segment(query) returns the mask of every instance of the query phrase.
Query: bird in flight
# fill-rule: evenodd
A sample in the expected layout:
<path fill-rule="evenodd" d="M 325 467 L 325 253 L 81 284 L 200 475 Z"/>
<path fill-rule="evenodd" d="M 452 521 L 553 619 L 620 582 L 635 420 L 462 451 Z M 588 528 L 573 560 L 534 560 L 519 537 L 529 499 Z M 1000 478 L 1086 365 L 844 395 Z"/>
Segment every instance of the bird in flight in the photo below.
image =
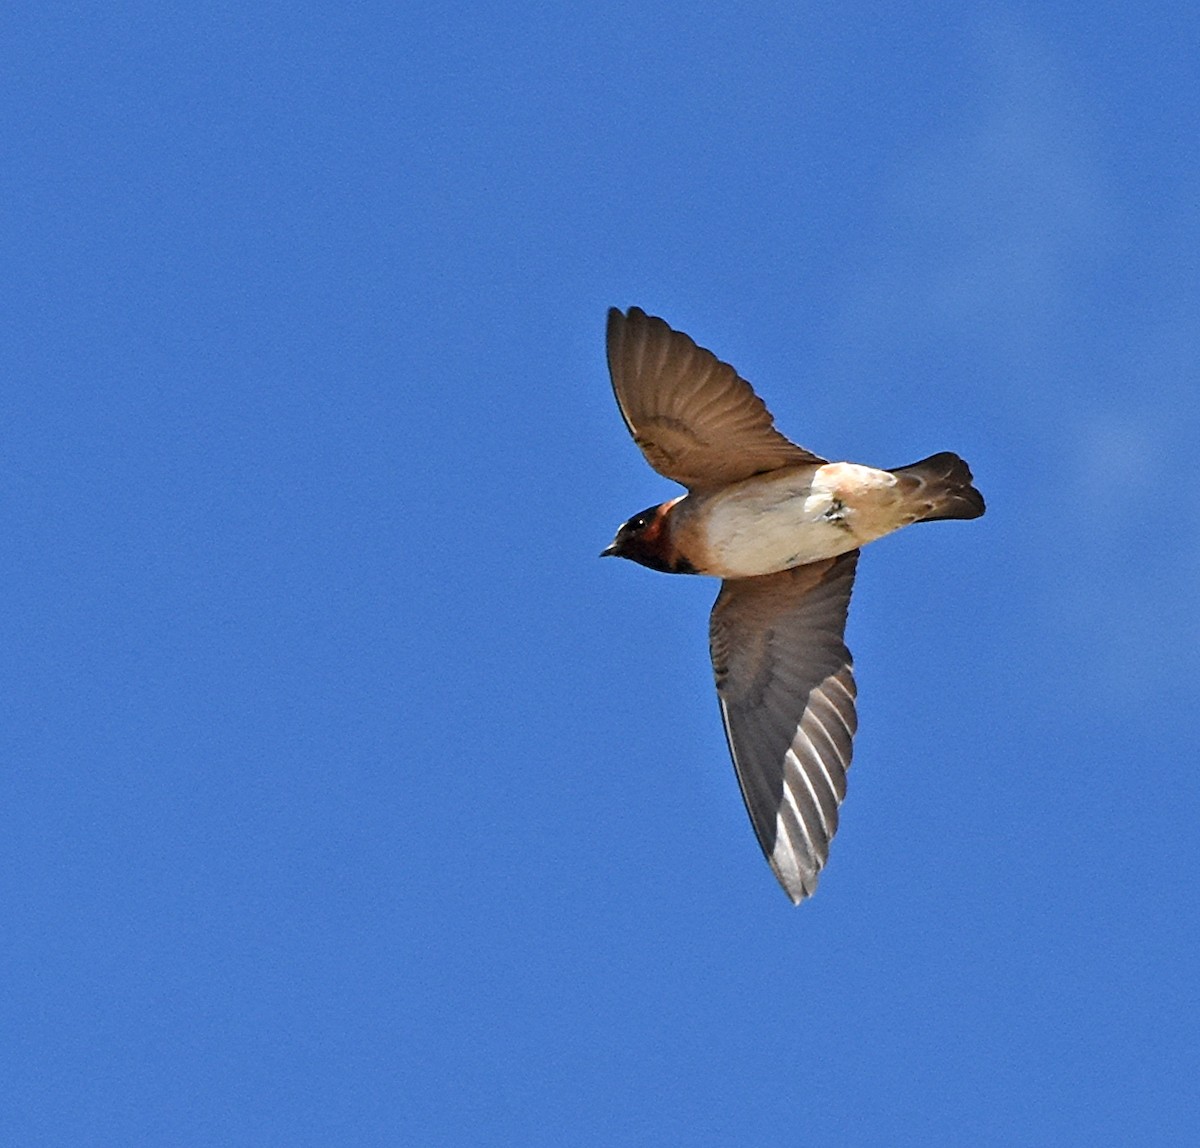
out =
<path fill-rule="evenodd" d="M 978 518 L 986 508 L 965 461 L 948 451 L 894 471 L 824 460 L 778 432 L 763 402 L 733 368 L 660 319 L 634 307 L 608 312 L 607 356 L 615 396 L 628 430 L 653 469 L 686 487 L 687 493 L 638 513 L 623 524 L 602 556 L 619 556 L 666 573 L 715 575 L 723 580 L 710 618 L 710 649 L 725 732 L 744 801 L 760 845 L 781 885 L 795 904 L 813 893 L 837 828 L 857 722 L 852 659 L 842 639 L 860 547 L 915 521 Z"/>

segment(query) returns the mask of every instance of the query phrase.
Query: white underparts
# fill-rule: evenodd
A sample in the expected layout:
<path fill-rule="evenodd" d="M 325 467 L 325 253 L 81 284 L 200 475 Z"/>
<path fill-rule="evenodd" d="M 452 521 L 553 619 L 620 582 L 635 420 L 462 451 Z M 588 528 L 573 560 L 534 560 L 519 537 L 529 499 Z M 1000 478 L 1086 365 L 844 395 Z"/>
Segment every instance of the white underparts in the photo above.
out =
<path fill-rule="evenodd" d="M 851 464 L 839 463 L 757 477 L 732 486 L 711 497 L 703 512 L 706 552 L 710 561 L 706 572 L 728 577 L 751 577 L 840 555 L 903 524 L 894 516 L 895 480 L 889 473 Z"/>

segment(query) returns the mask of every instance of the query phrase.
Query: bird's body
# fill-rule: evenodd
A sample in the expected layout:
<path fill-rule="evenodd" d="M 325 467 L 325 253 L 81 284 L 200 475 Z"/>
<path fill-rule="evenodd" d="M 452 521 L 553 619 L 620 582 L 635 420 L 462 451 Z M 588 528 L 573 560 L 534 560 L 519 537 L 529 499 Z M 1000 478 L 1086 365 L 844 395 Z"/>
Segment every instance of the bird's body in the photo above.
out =
<path fill-rule="evenodd" d="M 923 515 L 900 481 L 892 472 L 840 461 L 787 468 L 748 478 L 710 492 L 698 492 L 671 503 L 664 513 L 669 529 L 663 535 L 700 573 L 725 578 L 744 578 L 764 575 L 846 553 L 914 521 Z"/>
<path fill-rule="evenodd" d="M 917 521 L 979 517 L 985 508 L 964 461 L 946 452 L 894 471 L 845 462 L 828 462 L 781 436 L 762 402 L 732 368 L 660 320 L 633 308 L 609 313 L 608 352 L 614 391 L 630 432 L 654 469 L 688 487 L 687 494 L 650 508 L 624 523 L 605 552 L 664 572 L 712 575 L 724 579 L 710 622 L 710 644 L 721 711 L 742 794 L 763 850 L 789 896 L 796 903 L 813 891 L 837 825 L 856 724 L 851 658 L 841 638 L 860 546 Z"/>

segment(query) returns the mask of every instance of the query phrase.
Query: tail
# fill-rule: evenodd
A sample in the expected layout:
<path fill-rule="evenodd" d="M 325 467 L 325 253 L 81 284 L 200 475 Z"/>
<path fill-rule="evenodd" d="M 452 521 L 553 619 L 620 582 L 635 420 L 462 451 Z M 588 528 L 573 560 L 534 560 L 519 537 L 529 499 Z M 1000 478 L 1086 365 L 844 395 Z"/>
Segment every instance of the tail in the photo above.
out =
<path fill-rule="evenodd" d="M 919 521 L 950 519 L 975 519 L 985 512 L 984 498 L 972 484 L 972 475 L 965 461 L 952 452 L 942 452 L 918 462 L 891 472 L 900 480 L 900 486 Z"/>

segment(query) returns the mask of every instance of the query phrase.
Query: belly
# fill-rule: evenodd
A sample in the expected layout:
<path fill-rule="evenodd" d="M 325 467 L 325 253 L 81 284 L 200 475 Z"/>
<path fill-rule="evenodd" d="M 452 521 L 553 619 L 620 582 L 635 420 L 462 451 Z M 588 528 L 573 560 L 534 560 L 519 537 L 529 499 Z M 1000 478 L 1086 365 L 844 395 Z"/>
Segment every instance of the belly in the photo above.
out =
<path fill-rule="evenodd" d="M 833 557 L 854 549 L 901 524 L 880 522 L 875 503 L 889 500 L 895 480 L 887 472 L 845 464 L 829 464 L 824 467 L 757 477 L 733 486 L 711 497 L 703 513 L 705 550 L 708 563 L 704 572 L 724 577 L 753 577 Z"/>

